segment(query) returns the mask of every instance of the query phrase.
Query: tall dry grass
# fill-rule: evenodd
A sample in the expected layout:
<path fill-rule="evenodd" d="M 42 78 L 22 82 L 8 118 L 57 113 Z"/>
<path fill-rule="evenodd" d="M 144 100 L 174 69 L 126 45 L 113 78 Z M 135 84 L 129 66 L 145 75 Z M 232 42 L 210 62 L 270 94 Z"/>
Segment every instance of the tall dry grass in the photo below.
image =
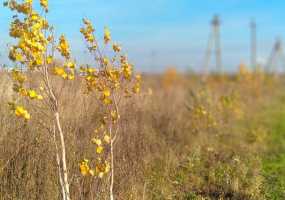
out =
<path fill-rule="evenodd" d="M 255 117 L 255 113 L 270 100 L 272 95 L 278 95 L 279 81 L 272 81 L 259 74 L 249 76 L 241 75 L 222 77 L 211 77 L 205 82 L 201 82 L 198 76 L 192 75 L 175 74 L 176 78 L 168 78 L 163 75 L 145 75 L 142 93 L 127 103 L 123 104 L 121 109 L 120 136 L 116 144 L 115 161 L 115 193 L 116 199 L 203 199 L 263 199 L 261 168 L 258 157 L 264 148 L 263 143 L 266 133 L 261 127 L 251 127 L 249 121 Z M 48 121 L 49 113 L 41 112 L 35 113 L 29 125 L 15 119 L 6 103 L 13 98 L 11 82 L 7 73 L 1 73 L 0 82 L 0 199 L 47 200 L 55 200 L 60 199 L 60 189 L 58 179 L 53 138 Z M 92 96 L 82 96 L 82 89 L 75 83 L 64 84 L 58 79 L 56 91 L 62 103 L 62 121 L 67 147 L 67 155 L 71 186 L 71 195 L 75 200 L 108 199 L 108 177 L 99 180 L 91 177 L 81 177 L 77 163 L 85 156 L 95 159 L 94 147 L 90 142 L 93 131 L 100 119 L 101 110 Z"/>

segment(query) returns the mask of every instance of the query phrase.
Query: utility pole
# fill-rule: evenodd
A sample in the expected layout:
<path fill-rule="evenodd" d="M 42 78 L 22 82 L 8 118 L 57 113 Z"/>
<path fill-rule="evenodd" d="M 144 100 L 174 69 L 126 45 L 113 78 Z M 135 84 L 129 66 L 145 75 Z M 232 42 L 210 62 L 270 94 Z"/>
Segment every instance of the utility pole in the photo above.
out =
<path fill-rule="evenodd" d="M 250 35 L 251 41 L 251 66 L 255 71 L 257 67 L 257 36 L 256 23 L 253 19 L 250 23 L 250 33 L 251 37 Z"/>
<path fill-rule="evenodd" d="M 214 16 L 214 17 L 212 21 L 213 30 L 215 38 L 215 46 L 216 62 L 216 68 L 218 72 L 222 72 L 223 69 L 222 68 L 221 50 L 220 33 L 220 20 L 218 15 Z"/>
<path fill-rule="evenodd" d="M 283 65 L 285 65 L 285 56 L 284 56 L 282 40 L 279 38 L 277 38 L 274 45 L 270 55 L 267 62 L 266 66 L 266 70 L 270 73 L 274 73 L 274 68 L 276 63 L 278 59 L 282 62 Z"/>
<path fill-rule="evenodd" d="M 157 67 L 156 65 L 158 64 L 156 62 L 157 58 L 156 60 L 157 56 L 157 52 L 154 50 L 152 50 L 150 54 L 150 67 L 149 65 L 150 69 L 153 69 Z"/>
<path fill-rule="evenodd" d="M 154 68 L 159 67 L 155 65 L 157 65 L 156 59 L 157 61 L 156 57 L 157 59 L 157 51 L 153 49 L 153 50 L 150 51 L 148 57 L 149 57 L 147 64 L 148 62 L 148 68 L 150 71 L 156 69 Z"/>
<path fill-rule="evenodd" d="M 215 54 L 215 58 L 216 64 L 215 62 L 217 72 L 222 72 L 223 68 L 222 67 L 222 55 L 221 46 L 220 27 L 221 23 L 218 15 L 214 15 L 213 19 L 211 21 L 211 29 L 209 38 L 206 51 L 204 62 L 204 72 L 206 76 L 208 72 L 208 66 L 210 61 L 212 50 L 214 50 Z"/>

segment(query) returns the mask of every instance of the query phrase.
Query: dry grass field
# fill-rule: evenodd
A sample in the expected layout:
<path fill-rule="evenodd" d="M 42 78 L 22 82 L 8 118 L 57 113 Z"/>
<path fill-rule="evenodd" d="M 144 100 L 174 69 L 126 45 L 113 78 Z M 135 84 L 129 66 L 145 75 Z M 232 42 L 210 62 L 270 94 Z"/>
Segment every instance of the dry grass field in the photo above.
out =
<path fill-rule="evenodd" d="M 284 194 L 283 185 L 278 188 L 277 183 L 272 178 L 266 159 L 272 148 L 270 144 L 272 135 L 271 124 L 266 122 L 275 115 L 273 111 L 281 113 L 280 101 L 284 101 L 282 77 L 276 77 L 268 76 L 262 73 L 241 73 L 230 76 L 210 76 L 204 81 L 197 75 L 173 73 L 166 72 L 159 75 L 143 74 L 143 84 L 141 93 L 122 105 L 119 137 L 116 143 L 115 160 L 115 179 L 114 192 L 117 199 L 153 199 L 157 200 L 168 199 L 238 199 L 242 200 L 251 199 L 281 199 Z M 61 199 L 60 185 L 58 179 L 56 160 L 52 134 L 46 128 L 49 124 L 49 113 L 42 112 L 38 109 L 29 122 L 17 120 L 10 111 L 7 102 L 14 98 L 11 81 L 7 73 L 2 72 L 0 79 L 1 92 L 0 123 L 0 199 L 45 200 Z M 73 82 L 63 85 L 61 80 L 57 80 L 56 92 L 62 105 L 62 122 L 66 140 L 68 172 L 70 177 L 72 199 L 108 199 L 108 191 L 109 177 L 97 178 L 82 176 L 79 169 L 79 162 L 84 157 L 97 157 L 94 153 L 94 145 L 90 144 L 91 132 L 100 120 L 101 109 L 92 97 L 82 95 L 81 88 Z M 279 196 L 273 198 L 279 191 Z M 284 183 L 284 177 L 280 181 Z"/>

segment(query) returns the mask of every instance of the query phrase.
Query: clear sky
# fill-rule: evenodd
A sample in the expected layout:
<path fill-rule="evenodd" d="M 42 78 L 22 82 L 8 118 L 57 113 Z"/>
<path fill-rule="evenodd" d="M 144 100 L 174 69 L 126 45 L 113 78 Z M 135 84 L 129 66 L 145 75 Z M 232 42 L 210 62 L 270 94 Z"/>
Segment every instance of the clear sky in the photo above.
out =
<path fill-rule="evenodd" d="M 49 0 L 50 10 L 48 17 L 50 23 L 55 25 L 57 35 L 64 33 L 70 42 L 73 49 L 73 55 L 80 62 L 89 59 L 85 51 L 82 38 L 79 32 L 82 17 L 88 17 L 94 24 L 99 33 L 102 32 L 104 26 L 110 27 L 114 39 L 123 45 L 130 58 L 136 65 L 139 70 L 147 71 L 152 70 L 158 71 L 170 66 L 175 66 L 182 70 L 193 68 L 199 68 L 203 60 L 210 29 L 209 22 L 214 14 L 219 14 L 222 20 L 221 34 L 222 39 L 223 62 L 226 69 L 234 69 L 240 62 L 249 63 L 249 20 L 255 18 L 258 26 L 258 59 L 262 62 L 266 60 L 270 52 L 276 36 L 282 37 L 285 36 L 285 1 L 281 0 Z M 1 47 L 6 47 L 3 45 L 12 41 L 8 36 L 8 24 L 11 20 L 12 13 L 2 6 L 0 8 L 0 43 Z M 7 54 L 6 48 L 0 48 L 2 63 Z"/>

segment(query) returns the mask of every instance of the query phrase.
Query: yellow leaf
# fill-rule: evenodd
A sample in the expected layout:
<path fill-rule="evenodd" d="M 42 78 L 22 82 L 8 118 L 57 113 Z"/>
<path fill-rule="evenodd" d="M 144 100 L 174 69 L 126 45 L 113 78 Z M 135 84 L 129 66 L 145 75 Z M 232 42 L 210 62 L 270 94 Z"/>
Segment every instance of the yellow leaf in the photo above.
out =
<path fill-rule="evenodd" d="M 111 141 L 111 140 L 110 136 L 106 135 L 104 137 L 104 141 L 109 144 Z"/>
<path fill-rule="evenodd" d="M 98 146 L 96 149 L 96 151 L 99 155 L 100 154 L 103 152 L 104 148 L 102 146 Z"/>
<path fill-rule="evenodd" d="M 99 139 L 94 138 L 90 141 L 92 141 L 92 143 L 97 144 L 99 147 L 102 143 L 103 142 Z"/>

